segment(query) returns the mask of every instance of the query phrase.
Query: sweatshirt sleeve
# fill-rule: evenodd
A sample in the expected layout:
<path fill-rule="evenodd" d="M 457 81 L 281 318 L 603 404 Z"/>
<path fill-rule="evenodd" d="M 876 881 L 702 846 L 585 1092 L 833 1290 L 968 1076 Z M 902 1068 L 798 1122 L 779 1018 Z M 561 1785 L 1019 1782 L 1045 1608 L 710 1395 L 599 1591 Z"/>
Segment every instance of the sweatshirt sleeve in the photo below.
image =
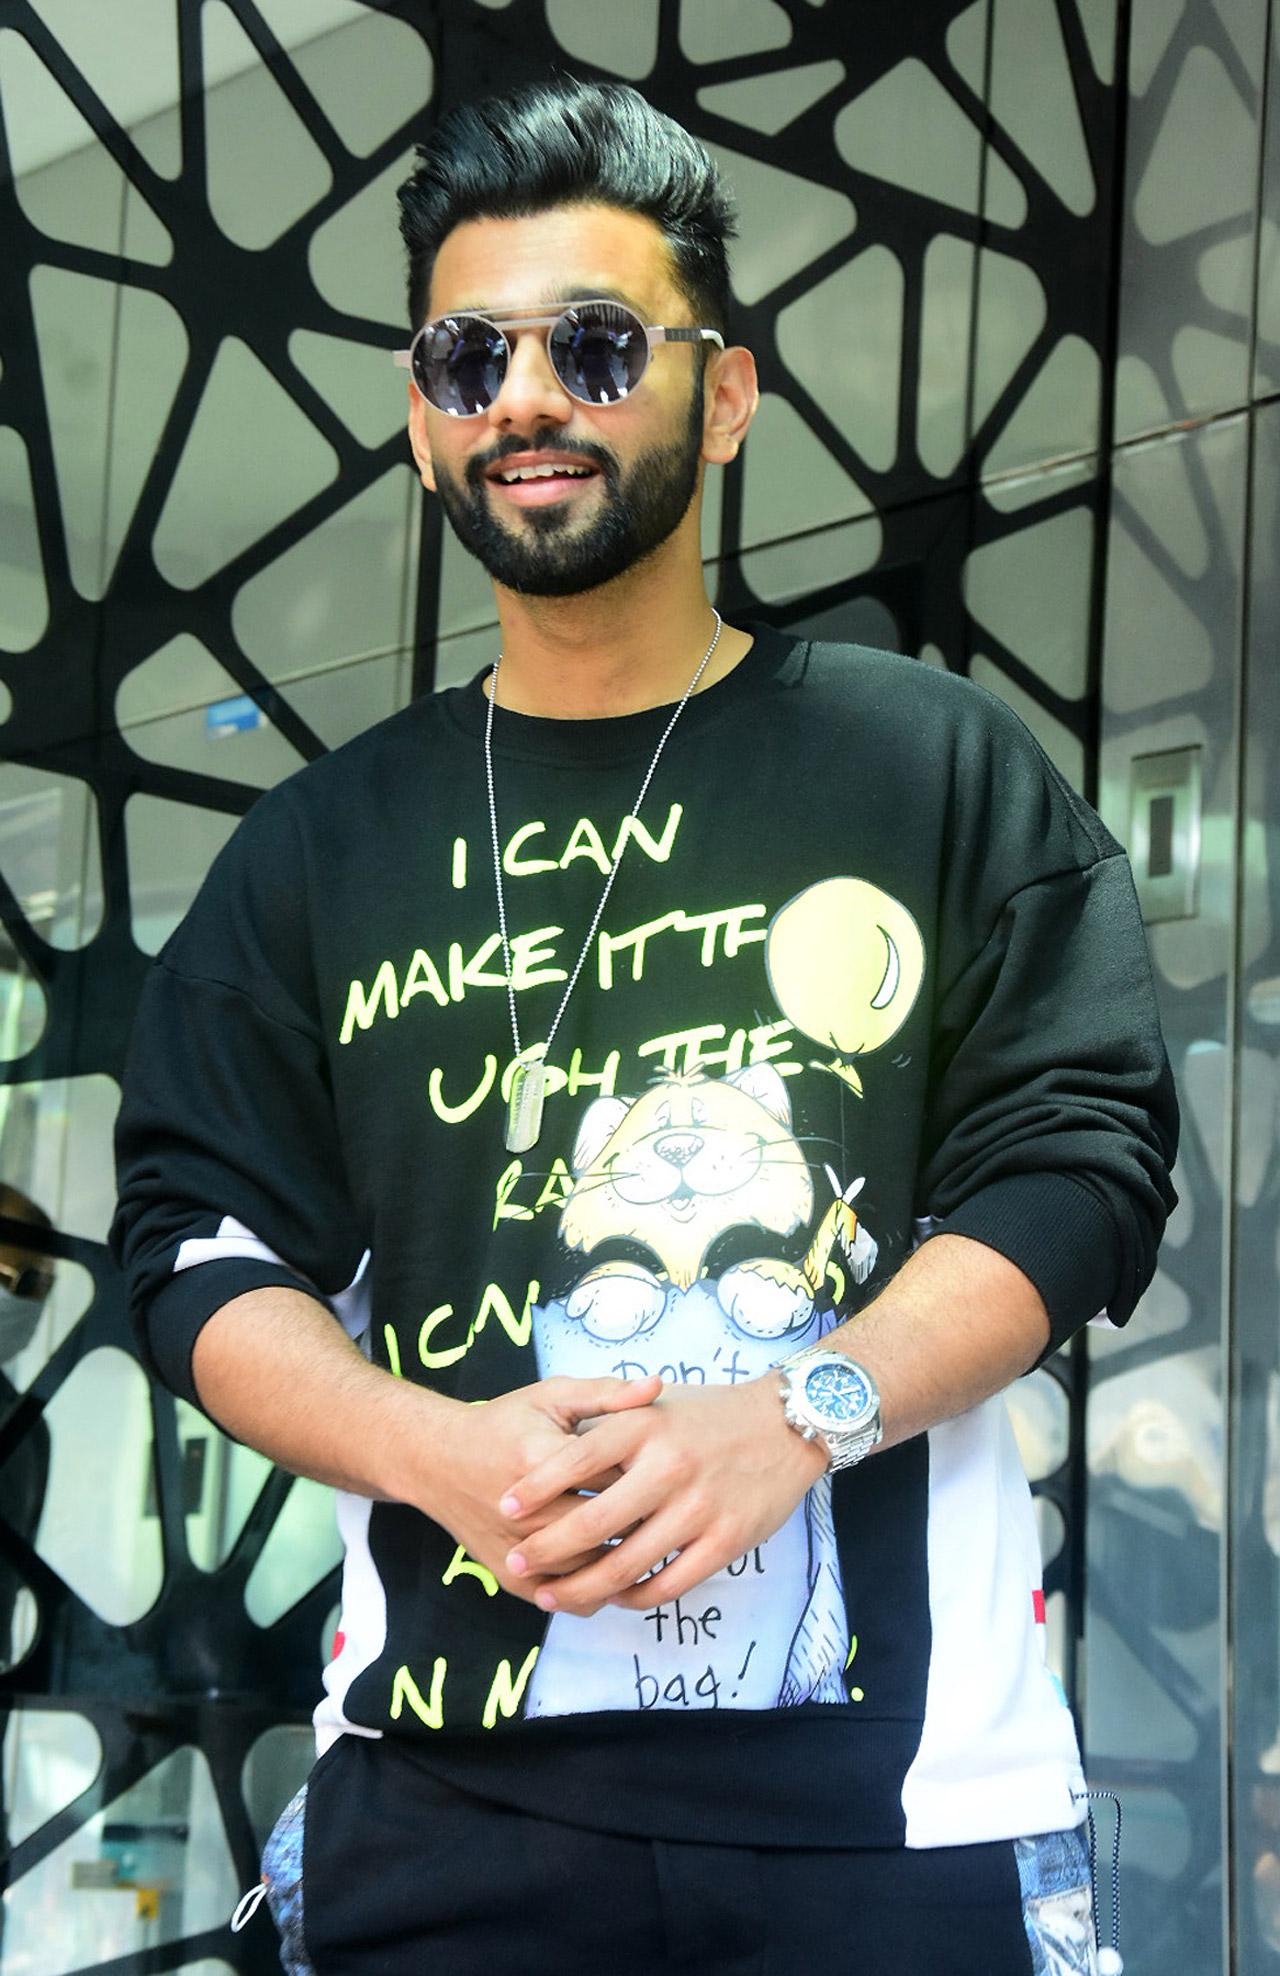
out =
<path fill-rule="evenodd" d="M 1129 865 L 1109 839 L 1110 855 L 1027 883 L 1007 897 L 987 940 L 940 995 L 935 1018 L 928 1131 L 921 1174 L 922 1212 L 936 1231 L 960 1233 L 982 1241 L 1010 1259 L 1035 1283 L 1050 1316 L 1052 1351 L 1100 1310 L 1123 1324 L 1154 1273 L 1157 1245 L 1176 1198 L 1169 1177 L 1177 1142 L 1177 1106 L 1159 1024 L 1143 929 Z"/>
<path fill-rule="evenodd" d="M 144 1361 L 168 1387 L 197 1405 L 190 1358 L 201 1325 L 223 1304 L 250 1289 L 283 1284 L 326 1300 L 350 1286 L 359 1273 L 364 1248 L 346 1180 L 326 1062 L 309 979 L 301 885 L 290 860 L 288 817 L 264 798 L 215 865 L 189 916 L 150 971 L 135 1019 L 116 1139 L 118 1205 L 111 1233 L 112 1251 L 126 1273 L 131 1315 Z"/>
<path fill-rule="evenodd" d="M 923 765 L 931 782 L 946 792 L 932 987 L 929 1085 L 918 1175 L 917 1213 L 928 1231 L 966 1234 L 1005 1255 L 1037 1286 L 1051 1321 L 1050 1352 L 1101 1311 L 1124 1324 L 1154 1274 L 1158 1245 L 1176 1198 L 1170 1179 L 1178 1138 L 1178 1108 L 1160 1026 L 1144 927 L 1127 857 L 1092 808 L 1072 789 L 1009 706 L 970 682 L 946 675 L 928 683 L 948 719 L 935 730 L 946 736 Z"/>

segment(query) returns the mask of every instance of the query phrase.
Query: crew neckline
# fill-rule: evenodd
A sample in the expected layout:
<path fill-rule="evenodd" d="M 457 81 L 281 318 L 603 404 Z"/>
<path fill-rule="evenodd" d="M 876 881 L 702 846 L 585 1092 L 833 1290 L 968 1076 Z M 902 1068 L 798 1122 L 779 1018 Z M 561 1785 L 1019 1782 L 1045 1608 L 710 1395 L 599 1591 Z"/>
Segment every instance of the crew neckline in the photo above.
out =
<path fill-rule="evenodd" d="M 609 766 L 652 751 L 678 702 L 672 701 L 636 712 L 596 718 L 564 718 L 525 714 L 497 705 L 493 727 L 493 754 L 498 758 Z M 756 692 L 780 672 L 795 650 L 797 640 L 771 626 L 748 620 L 738 626 L 753 638 L 749 650 L 731 671 L 686 702 L 676 734 L 695 732 L 721 717 L 747 695 Z M 482 743 L 489 703 L 482 684 L 492 668 L 487 665 L 464 686 L 446 689 L 434 697 L 457 727 Z"/>

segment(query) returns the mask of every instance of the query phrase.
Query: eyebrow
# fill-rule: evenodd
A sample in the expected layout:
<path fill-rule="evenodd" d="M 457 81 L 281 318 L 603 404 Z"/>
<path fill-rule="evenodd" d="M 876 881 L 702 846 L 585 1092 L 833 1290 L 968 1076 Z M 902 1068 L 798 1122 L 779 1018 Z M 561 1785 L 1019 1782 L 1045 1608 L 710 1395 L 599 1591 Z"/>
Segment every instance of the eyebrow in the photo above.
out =
<path fill-rule="evenodd" d="M 553 290 L 540 305 L 503 305 L 495 311 L 492 305 L 470 302 L 439 312 L 437 320 L 442 316 L 464 314 L 522 316 L 536 316 L 554 308 L 567 306 L 577 301 L 601 299 L 615 302 L 632 310 L 644 320 L 648 319 L 644 309 L 635 297 L 620 289 L 606 285 L 561 286 Z"/>

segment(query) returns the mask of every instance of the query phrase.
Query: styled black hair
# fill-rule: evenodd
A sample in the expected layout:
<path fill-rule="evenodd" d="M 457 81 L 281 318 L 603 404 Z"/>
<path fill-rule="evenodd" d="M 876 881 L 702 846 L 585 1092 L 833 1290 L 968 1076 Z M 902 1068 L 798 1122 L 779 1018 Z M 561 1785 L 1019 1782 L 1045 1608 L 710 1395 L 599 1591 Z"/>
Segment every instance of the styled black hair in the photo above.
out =
<path fill-rule="evenodd" d="M 463 105 L 449 112 L 417 148 L 417 167 L 399 190 L 400 228 L 409 256 L 408 297 L 411 326 L 415 329 L 424 321 L 434 259 L 445 236 L 460 223 L 479 218 L 521 218 L 571 203 L 600 203 L 647 215 L 656 222 L 670 245 L 673 279 L 699 322 L 726 335 L 730 301 L 727 241 L 736 231 L 733 200 L 705 146 L 629 86 L 560 77 Z"/>

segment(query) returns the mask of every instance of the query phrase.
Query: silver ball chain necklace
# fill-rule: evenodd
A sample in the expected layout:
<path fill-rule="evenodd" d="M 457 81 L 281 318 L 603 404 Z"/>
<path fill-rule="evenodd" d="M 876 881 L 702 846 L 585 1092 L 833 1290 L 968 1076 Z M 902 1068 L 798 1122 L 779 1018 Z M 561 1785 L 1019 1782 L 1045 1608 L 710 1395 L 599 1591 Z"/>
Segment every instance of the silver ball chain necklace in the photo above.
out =
<path fill-rule="evenodd" d="M 500 652 L 493 665 L 484 736 L 484 753 L 497 908 L 514 1051 L 504 1137 L 507 1150 L 518 1154 L 534 1148 L 540 1136 L 546 1088 L 546 1059 L 591 946 L 621 863 L 628 835 L 624 827 L 585 939 L 544 1042 L 521 1047 L 506 917 L 496 805 L 492 747 L 492 733 L 501 658 Z M 636 820 L 665 746 L 714 653 L 723 628 L 720 614 L 712 608 L 716 624 L 713 636 L 657 744 L 628 818 Z"/>

